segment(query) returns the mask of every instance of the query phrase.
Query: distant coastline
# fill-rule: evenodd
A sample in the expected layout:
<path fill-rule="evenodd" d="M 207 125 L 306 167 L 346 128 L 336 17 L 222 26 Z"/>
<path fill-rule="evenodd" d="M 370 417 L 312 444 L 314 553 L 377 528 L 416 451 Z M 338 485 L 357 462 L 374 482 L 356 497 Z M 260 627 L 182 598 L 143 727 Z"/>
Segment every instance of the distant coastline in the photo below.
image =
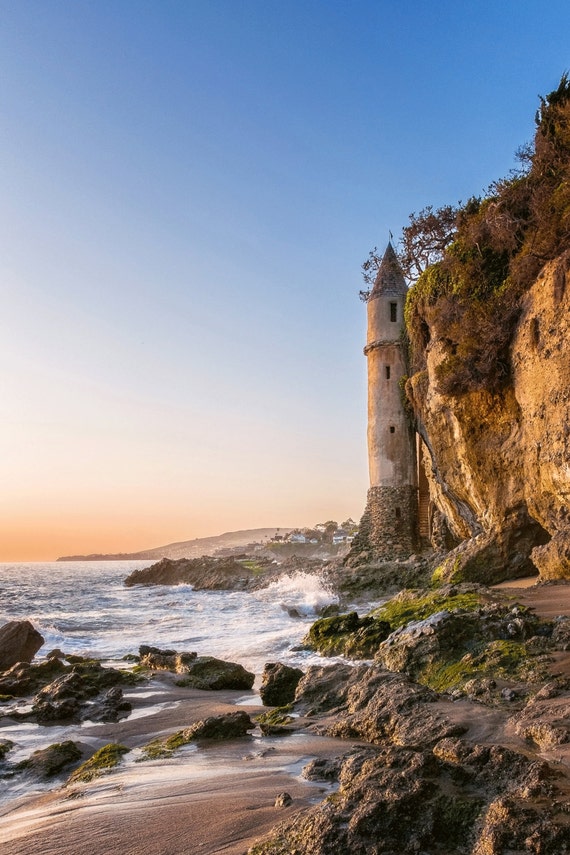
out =
<path fill-rule="evenodd" d="M 186 541 L 173 543 L 158 547 L 131 553 L 97 553 L 63 556 L 55 559 L 59 562 L 72 561 L 118 561 L 169 558 L 175 559 L 200 557 L 204 555 L 212 555 L 220 550 L 240 548 L 264 544 L 276 534 L 292 530 L 295 526 L 282 526 L 278 527 L 250 529 L 224 533 L 216 536 L 194 539 Z"/>

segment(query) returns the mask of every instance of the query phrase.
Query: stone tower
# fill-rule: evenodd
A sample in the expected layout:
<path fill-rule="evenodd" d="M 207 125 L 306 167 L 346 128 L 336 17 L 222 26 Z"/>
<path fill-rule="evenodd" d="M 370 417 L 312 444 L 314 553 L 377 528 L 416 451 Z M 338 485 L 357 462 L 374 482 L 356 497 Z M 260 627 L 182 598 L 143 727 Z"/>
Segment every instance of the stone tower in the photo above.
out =
<path fill-rule="evenodd" d="M 415 551 L 417 542 L 418 497 L 415 435 L 403 405 L 403 392 L 400 381 L 407 374 L 404 347 L 401 336 L 404 328 L 404 306 L 407 290 L 403 274 L 393 247 L 389 242 L 385 252 L 367 304 L 368 316 L 367 344 L 364 350 L 368 366 L 368 448 L 370 483 L 366 513 L 368 520 L 370 544 L 379 558 L 390 559 L 407 557 Z"/>

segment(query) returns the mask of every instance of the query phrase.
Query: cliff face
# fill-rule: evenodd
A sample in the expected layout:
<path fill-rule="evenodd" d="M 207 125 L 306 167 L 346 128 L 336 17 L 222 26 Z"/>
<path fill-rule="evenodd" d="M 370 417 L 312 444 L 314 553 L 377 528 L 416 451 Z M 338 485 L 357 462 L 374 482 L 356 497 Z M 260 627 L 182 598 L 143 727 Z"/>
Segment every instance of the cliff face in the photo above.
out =
<path fill-rule="evenodd" d="M 570 251 L 547 267 L 523 302 L 523 312 L 513 344 L 512 360 L 515 394 L 521 410 L 521 453 L 523 457 L 524 495 L 529 514 L 540 523 L 552 538 L 547 544 L 534 549 L 531 558 L 544 578 L 570 577 L 570 260 Z"/>
<path fill-rule="evenodd" d="M 459 544 L 447 557 L 441 575 L 489 582 L 524 575 L 537 568 L 543 578 L 570 578 L 570 362 L 568 351 L 570 328 L 570 251 L 548 264 L 528 291 L 523 295 L 518 319 L 493 317 L 500 339 L 505 324 L 514 324 L 508 346 L 501 346 L 488 360 L 483 359 L 489 320 L 483 334 L 481 316 L 467 303 L 452 303 L 447 296 L 419 310 L 425 334 L 425 369 L 410 377 L 407 388 L 428 453 L 428 474 L 432 499 Z M 480 372 L 483 365 L 489 365 L 489 379 Z M 464 347 L 470 337 L 472 347 Z"/>

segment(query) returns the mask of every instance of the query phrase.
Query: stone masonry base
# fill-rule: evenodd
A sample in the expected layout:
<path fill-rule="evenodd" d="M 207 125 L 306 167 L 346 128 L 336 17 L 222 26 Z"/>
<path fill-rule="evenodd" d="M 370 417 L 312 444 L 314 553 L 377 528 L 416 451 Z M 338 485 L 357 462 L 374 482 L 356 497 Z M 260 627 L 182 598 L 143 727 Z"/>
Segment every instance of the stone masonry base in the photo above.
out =
<path fill-rule="evenodd" d="M 408 557 L 417 550 L 417 530 L 418 502 L 417 489 L 411 486 L 402 487 L 371 487 L 368 491 L 366 511 L 369 543 L 377 558 L 388 560 Z"/>

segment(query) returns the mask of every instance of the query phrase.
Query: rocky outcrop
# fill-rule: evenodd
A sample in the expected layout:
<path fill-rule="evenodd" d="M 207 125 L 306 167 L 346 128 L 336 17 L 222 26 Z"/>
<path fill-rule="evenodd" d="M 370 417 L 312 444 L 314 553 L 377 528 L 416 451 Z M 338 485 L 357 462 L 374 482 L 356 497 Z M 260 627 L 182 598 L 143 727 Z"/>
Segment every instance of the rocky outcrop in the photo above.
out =
<path fill-rule="evenodd" d="M 133 571 L 124 581 L 125 586 L 144 585 L 174 585 L 185 584 L 190 585 L 196 590 L 247 590 L 259 586 L 259 575 L 267 573 L 267 584 L 272 577 L 271 571 L 272 563 L 267 559 L 248 560 L 244 554 L 242 561 L 234 557 L 218 558 L 205 556 L 194 559 L 180 559 L 176 560 L 164 558 L 150 567 Z"/>
<path fill-rule="evenodd" d="M 371 658 L 390 671 L 401 673 L 433 689 L 459 695 L 478 696 L 485 694 L 489 701 L 511 700 L 529 692 L 528 686 L 544 681 L 551 652 L 568 646 L 568 621 L 561 618 L 553 623 L 540 620 L 531 610 L 504 598 L 499 594 L 474 583 L 464 583 L 456 586 L 445 585 L 432 591 L 404 591 L 360 619 L 355 613 L 319 620 L 313 625 L 304 640 L 305 645 L 326 655 L 344 654 L 348 658 Z"/>
<path fill-rule="evenodd" d="M 34 656 L 44 643 L 44 639 L 28 620 L 11 621 L 0 627 L 0 671 L 4 671 L 19 662 L 31 662 Z"/>
<path fill-rule="evenodd" d="M 568 850 L 568 830 L 562 793 L 556 787 L 553 773 L 545 763 L 529 760 L 522 754 L 502 748 L 480 746 L 455 738 L 443 738 L 430 749 L 416 751 L 393 745 L 378 749 L 361 749 L 349 753 L 340 763 L 338 792 L 322 803 L 280 824 L 266 839 L 249 849 L 249 855 L 332 855 L 343 852 L 359 855 L 430 852 L 434 855 L 504 855 L 508 852 L 525 852 L 543 855 L 558 855 Z M 552 799 L 552 809 L 546 817 L 541 809 L 545 798 Z"/>
<path fill-rule="evenodd" d="M 493 364 L 495 382 L 486 385 L 484 376 L 475 378 L 466 355 L 469 335 L 473 341 L 472 349 L 479 347 L 477 336 L 492 334 L 492 324 L 503 325 L 502 317 L 487 318 L 473 304 L 461 303 L 448 296 L 417 308 L 425 331 L 425 369 L 413 375 L 406 385 L 428 453 L 431 497 L 456 539 L 464 541 L 450 554 L 441 571 L 442 578 L 461 578 L 491 583 L 539 571 L 543 578 L 570 578 L 570 363 L 566 346 L 570 333 L 570 251 L 545 267 L 541 275 L 523 297 L 509 348 L 501 352 L 501 365 Z M 502 381 L 495 381 L 499 366 Z"/>
<path fill-rule="evenodd" d="M 567 778 L 529 750 L 519 750 L 499 744 L 481 744 L 469 738 L 470 723 L 477 719 L 477 706 L 464 710 L 464 725 L 451 715 L 432 690 L 413 684 L 405 675 L 388 673 L 379 666 L 332 665 L 325 668 L 311 668 L 299 684 L 294 709 L 315 722 L 310 728 L 319 733 L 367 741 L 330 760 L 313 760 L 302 772 L 311 781 L 338 782 L 338 790 L 332 796 L 280 824 L 263 840 L 249 850 L 249 855 L 331 855 L 342 851 L 360 855 L 428 852 L 434 855 L 504 855 L 508 852 L 526 852 L 538 855 L 558 855 L 569 850 Z M 513 718 L 511 727 L 528 740 L 530 733 L 543 733 L 538 724 L 545 724 L 553 700 L 537 696 L 527 706 L 530 711 Z M 568 737 L 563 721 L 549 734 L 544 733 L 545 745 L 561 745 Z M 555 694 L 561 721 L 567 713 L 567 699 L 552 685 L 543 695 Z"/>
<path fill-rule="evenodd" d="M 563 675 L 569 661 L 559 657 L 552 675 L 546 653 L 566 648 L 565 618 L 542 622 L 530 609 L 479 585 L 465 584 L 428 591 L 404 591 L 372 612 L 371 618 L 390 621 L 395 631 L 379 644 L 375 664 L 338 664 L 309 668 L 299 683 L 292 708 L 296 722 L 310 731 L 351 741 L 344 752 L 333 758 L 312 760 L 302 772 L 307 779 L 339 785 L 335 792 L 319 804 L 289 817 L 249 850 L 249 855 L 335 855 L 340 852 L 370 855 L 421 853 L 437 855 L 509 855 L 514 852 L 554 855 L 570 852 L 568 745 L 570 741 L 570 681 Z M 444 694 L 425 683 L 446 683 Z"/>
<path fill-rule="evenodd" d="M 21 720 L 28 719 L 47 725 L 59 722 L 91 720 L 89 721 L 113 722 L 130 713 L 131 704 L 123 699 L 122 687 L 135 684 L 139 678 L 130 672 L 104 667 L 97 661 L 71 656 L 74 661 L 65 663 L 56 657 L 37 664 L 19 663 L 0 676 L 0 694 L 12 699 L 33 696 L 30 708 L 25 711 L 14 709 L 5 711 L 4 715 Z"/>
<path fill-rule="evenodd" d="M 179 686 L 186 686 L 199 689 L 214 690 L 230 689 L 237 690 L 249 690 L 253 685 L 255 678 L 255 674 L 246 670 L 242 665 L 208 656 L 200 656 L 195 652 L 186 652 L 178 653 L 172 650 L 163 650 L 143 645 L 140 649 L 141 656 L 140 665 L 151 670 L 166 670 L 182 675 L 175 683 Z"/>
<path fill-rule="evenodd" d="M 311 729 L 330 736 L 352 739 L 360 738 L 372 743 L 381 743 L 387 739 L 401 745 L 416 748 L 432 744 L 443 737 L 462 734 L 464 728 L 447 719 L 432 705 L 438 696 L 429 689 L 411 682 L 405 675 L 391 673 L 379 666 L 366 666 L 333 665 L 310 668 L 298 687 L 295 702 L 296 711 L 319 721 Z"/>

